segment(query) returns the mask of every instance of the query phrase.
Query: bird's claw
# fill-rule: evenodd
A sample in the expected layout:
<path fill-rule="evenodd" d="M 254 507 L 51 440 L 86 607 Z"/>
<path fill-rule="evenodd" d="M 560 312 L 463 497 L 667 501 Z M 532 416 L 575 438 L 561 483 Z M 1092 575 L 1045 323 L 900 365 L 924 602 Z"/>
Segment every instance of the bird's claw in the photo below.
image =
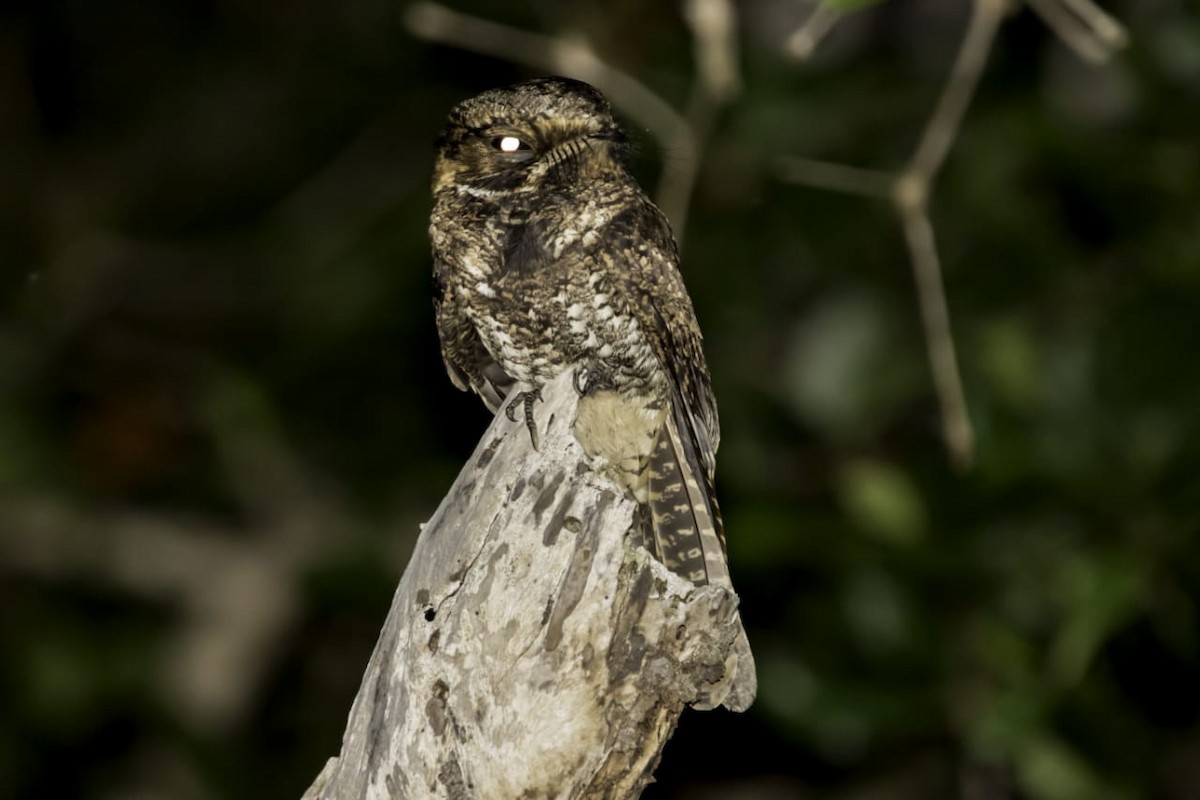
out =
<path fill-rule="evenodd" d="M 572 379 L 574 388 L 577 394 L 581 396 L 586 396 L 589 383 L 589 371 L 584 367 L 579 367 L 574 371 Z"/>
<path fill-rule="evenodd" d="M 613 388 L 611 375 L 608 370 L 597 361 L 593 361 L 586 365 L 576 368 L 572 378 L 574 388 L 579 396 L 589 396 L 601 390 Z"/>
<path fill-rule="evenodd" d="M 529 432 L 532 446 L 534 450 L 539 450 L 539 437 L 533 411 L 534 402 L 543 400 L 539 387 L 526 391 L 518 392 L 508 404 L 505 412 L 508 420 L 516 422 L 516 412 L 518 404 L 523 404 L 523 415 L 526 426 Z"/>

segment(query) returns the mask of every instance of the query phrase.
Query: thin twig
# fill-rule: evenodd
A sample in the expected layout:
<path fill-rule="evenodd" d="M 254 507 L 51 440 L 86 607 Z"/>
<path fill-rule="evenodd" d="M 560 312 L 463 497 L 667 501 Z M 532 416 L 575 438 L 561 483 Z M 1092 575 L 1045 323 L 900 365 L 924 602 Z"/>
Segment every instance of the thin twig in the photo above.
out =
<path fill-rule="evenodd" d="M 943 280 L 933 227 L 925 207 L 900 206 L 900 217 L 912 263 L 931 372 L 941 411 L 943 434 L 947 449 L 954 463 L 963 470 L 970 467 L 974 452 L 974 433 L 969 417 L 955 350 Z"/>
<path fill-rule="evenodd" d="M 692 35 L 696 74 L 685 120 L 693 136 L 694 149 L 691 160 L 677 159 L 673 165 L 668 159 L 656 200 L 661 209 L 672 222 L 677 241 L 683 242 L 693 191 L 700 167 L 703 152 L 711 136 L 720 109 L 740 92 L 741 82 L 738 60 L 736 13 L 729 0 L 688 0 L 684 8 L 684 17 Z"/>
<path fill-rule="evenodd" d="M 909 162 L 895 182 L 892 198 L 902 223 L 913 269 L 931 371 L 941 413 L 944 440 L 954 463 L 963 468 L 969 467 L 973 457 L 974 438 L 958 366 L 941 268 L 932 225 L 928 213 L 928 199 L 932 185 L 958 135 L 962 120 L 976 90 L 985 64 L 1008 6 L 1007 0 L 975 0 L 970 20 L 955 60 L 941 94 Z"/>
<path fill-rule="evenodd" d="M 736 12 L 729 0 L 687 0 L 684 9 L 684 18 L 693 35 L 697 80 L 707 94 L 721 103 L 729 102 L 740 92 L 741 82 L 738 66 L 738 56 Z"/>
<path fill-rule="evenodd" d="M 931 187 L 957 137 L 963 117 L 970 104 L 1008 4 L 1007 0 L 975 0 L 971 18 L 949 75 L 907 166 L 897 175 L 805 159 L 789 158 L 778 161 L 780 176 L 790 181 L 862 195 L 890 198 L 900 218 L 910 256 L 934 387 L 939 403 L 945 444 L 953 462 L 964 469 L 972 462 L 974 439 L 959 371 L 935 236 L 928 212 L 928 199 Z"/>
<path fill-rule="evenodd" d="M 974 0 L 972 14 L 955 60 L 937 103 L 925 126 L 918 145 L 905 172 L 914 174 L 927 183 L 935 178 L 958 134 L 963 116 L 972 99 L 985 63 L 1008 5 L 1008 0 Z"/>
<path fill-rule="evenodd" d="M 1025 0 L 1030 7 L 1055 34 L 1058 38 L 1082 59 L 1093 64 L 1104 63 L 1111 59 L 1115 52 L 1126 45 L 1128 38 L 1125 29 L 1113 18 L 1088 0 Z"/>
<path fill-rule="evenodd" d="M 789 55 L 798 60 L 810 58 L 820 43 L 842 16 L 842 12 L 823 2 L 818 1 L 810 13 L 800 25 L 788 38 L 785 44 L 785 48 Z"/>
<path fill-rule="evenodd" d="M 796 158 L 779 159 L 776 167 L 782 179 L 802 184 L 868 196 L 889 195 L 901 220 L 913 268 L 933 380 L 940 405 L 944 437 L 950 455 L 957 465 L 967 467 L 973 456 L 973 435 L 959 372 L 934 231 L 928 213 L 929 192 L 956 138 L 1011 0 L 974 0 L 972 15 L 952 69 L 909 162 L 894 179 L 884 173 L 813 160 Z M 1090 0 L 1025 0 L 1055 33 L 1082 57 L 1090 61 L 1104 61 L 1128 41 L 1124 27 Z M 794 35 L 793 40 L 824 23 L 819 7 Z"/>
<path fill-rule="evenodd" d="M 1112 48 L 1117 49 L 1125 46 L 1128 42 L 1128 34 L 1124 27 L 1112 16 L 1096 5 L 1090 0 L 1061 0 L 1098 38 Z"/>
<path fill-rule="evenodd" d="M 852 194 L 881 198 L 890 197 L 895 181 L 894 175 L 886 172 L 849 166 L 836 163 L 792 156 L 777 158 L 776 165 L 779 176 L 784 180 L 804 185 Z"/>

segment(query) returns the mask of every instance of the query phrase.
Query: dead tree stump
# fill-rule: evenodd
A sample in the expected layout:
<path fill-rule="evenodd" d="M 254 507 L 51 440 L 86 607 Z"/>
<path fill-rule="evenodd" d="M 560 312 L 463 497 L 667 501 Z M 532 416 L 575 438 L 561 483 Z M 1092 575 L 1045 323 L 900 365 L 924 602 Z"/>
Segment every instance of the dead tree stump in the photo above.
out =
<path fill-rule="evenodd" d="M 754 670 L 733 594 L 720 587 L 697 587 L 673 574 L 628 539 L 636 504 L 593 468 L 571 433 L 577 399 L 568 373 L 545 387 L 536 414 L 542 440 L 534 452 L 524 422 L 498 414 L 435 514 L 423 528 L 352 707 L 339 756 L 329 760 L 303 800 L 399 799 L 634 798 L 644 789 L 684 706 L 746 708 L 754 698 Z"/>

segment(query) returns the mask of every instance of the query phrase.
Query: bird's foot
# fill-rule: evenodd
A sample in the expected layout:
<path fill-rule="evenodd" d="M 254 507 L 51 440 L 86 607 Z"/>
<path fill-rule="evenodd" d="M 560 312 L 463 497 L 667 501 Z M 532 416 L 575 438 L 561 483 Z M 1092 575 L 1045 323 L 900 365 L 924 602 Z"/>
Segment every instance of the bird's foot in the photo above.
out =
<path fill-rule="evenodd" d="M 614 388 L 611 373 L 599 361 L 593 361 L 576 368 L 573 377 L 573 385 L 576 392 L 582 397 L 589 396 L 603 390 L 610 390 Z"/>
<path fill-rule="evenodd" d="M 530 435 L 532 447 L 535 451 L 539 449 L 539 439 L 536 422 L 533 413 L 534 402 L 542 400 L 540 387 L 516 393 L 506 407 L 506 416 L 511 421 L 516 421 L 516 413 L 518 404 L 522 404 L 524 420 Z"/>

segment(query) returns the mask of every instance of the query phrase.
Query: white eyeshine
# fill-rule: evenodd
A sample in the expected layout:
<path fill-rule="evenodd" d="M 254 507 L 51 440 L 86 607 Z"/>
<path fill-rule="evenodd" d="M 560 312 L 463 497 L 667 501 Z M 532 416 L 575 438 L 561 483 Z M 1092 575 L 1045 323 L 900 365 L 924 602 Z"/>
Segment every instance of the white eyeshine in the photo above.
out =
<path fill-rule="evenodd" d="M 512 136 L 503 136 L 499 142 L 499 149 L 504 152 L 515 152 L 521 148 L 521 141 L 519 138 Z"/>

